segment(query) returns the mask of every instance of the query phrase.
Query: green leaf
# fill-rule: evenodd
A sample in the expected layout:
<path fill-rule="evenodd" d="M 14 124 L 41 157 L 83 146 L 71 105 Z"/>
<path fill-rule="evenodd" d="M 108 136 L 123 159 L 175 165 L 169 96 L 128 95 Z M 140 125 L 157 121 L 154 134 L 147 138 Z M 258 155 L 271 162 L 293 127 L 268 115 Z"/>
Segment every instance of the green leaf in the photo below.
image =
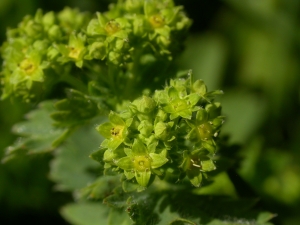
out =
<path fill-rule="evenodd" d="M 198 224 L 194 222 L 186 219 L 181 218 L 181 216 L 176 212 L 171 212 L 170 207 L 171 209 L 170 205 L 169 207 L 165 209 L 161 214 L 160 212 L 160 217 L 161 219 L 157 225 L 161 225 L 182 224 L 186 225 L 189 224 L 195 225 Z M 177 222 L 182 222 L 180 223 L 175 223 Z"/>
<path fill-rule="evenodd" d="M 34 154 L 39 153 L 43 153 L 51 151 L 55 149 L 66 137 L 69 132 L 65 129 L 53 128 L 52 124 L 53 122 L 50 117 L 50 115 L 54 110 L 54 101 L 46 101 L 39 104 L 38 108 L 32 111 L 26 115 L 26 121 L 18 123 L 13 127 L 13 132 L 20 137 L 17 142 L 13 145 L 7 148 L 6 154 L 3 160 L 4 162 L 12 158 L 20 153 Z"/>
<path fill-rule="evenodd" d="M 111 194 L 113 189 L 120 183 L 120 177 L 118 176 L 101 176 L 95 181 L 91 184 L 84 188 L 80 190 L 80 198 L 83 199 L 102 200 L 106 197 Z"/>
<path fill-rule="evenodd" d="M 71 191 L 82 188 L 95 179 L 95 176 L 87 171 L 91 169 L 95 169 L 99 167 L 99 163 L 94 161 L 89 158 L 90 153 L 95 149 L 99 149 L 98 148 L 100 144 L 103 139 L 101 137 L 94 128 L 94 120 L 91 123 L 84 126 L 79 129 L 71 135 L 69 139 L 59 148 L 56 151 L 55 157 L 51 163 L 50 172 L 50 178 L 57 183 L 56 188 L 63 191 L 67 190 L 71 190 Z M 102 119 L 97 118 L 97 122 Z"/>
<path fill-rule="evenodd" d="M 96 101 L 89 96 L 85 95 L 77 90 L 71 89 L 67 91 L 68 98 L 58 101 L 55 105 L 57 111 L 53 112 L 50 116 L 56 121 L 55 125 L 59 127 L 72 127 L 78 125 L 83 124 L 98 115 L 100 111 L 99 110 Z"/>
<path fill-rule="evenodd" d="M 263 212 L 259 213 L 259 214 L 257 218 L 257 223 L 261 224 L 265 224 L 266 223 L 273 218 L 276 217 L 276 214 L 268 212 Z"/>
<path fill-rule="evenodd" d="M 108 216 L 108 225 L 132 225 L 132 221 L 128 215 L 124 210 L 117 209 L 113 209 L 112 207 Z"/>
<path fill-rule="evenodd" d="M 109 212 L 109 208 L 104 205 L 100 203 L 84 202 L 80 202 L 82 203 L 77 203 L 69 204 L 63 207 L 60 212 L 63 217 L 69 222 L 72 224 L 77 225 L 94 225 L 107 224 L 107 215 Z"/>

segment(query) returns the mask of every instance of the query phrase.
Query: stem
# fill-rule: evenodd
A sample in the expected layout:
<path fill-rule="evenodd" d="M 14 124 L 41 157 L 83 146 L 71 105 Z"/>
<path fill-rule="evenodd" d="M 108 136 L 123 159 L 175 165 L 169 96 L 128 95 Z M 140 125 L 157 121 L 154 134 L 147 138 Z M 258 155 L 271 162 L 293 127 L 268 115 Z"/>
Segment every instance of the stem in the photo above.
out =
<path fill-rule="evenodd" d="M 80 80 L 74 77 L 67 74 L 65 74 L 61 77 L 60 81 L 61 81 L 65 82 L 69 84 L 74 88 L 84 93 L 87 93 L 88 92 L 87 85 L 86 85 Z"/>

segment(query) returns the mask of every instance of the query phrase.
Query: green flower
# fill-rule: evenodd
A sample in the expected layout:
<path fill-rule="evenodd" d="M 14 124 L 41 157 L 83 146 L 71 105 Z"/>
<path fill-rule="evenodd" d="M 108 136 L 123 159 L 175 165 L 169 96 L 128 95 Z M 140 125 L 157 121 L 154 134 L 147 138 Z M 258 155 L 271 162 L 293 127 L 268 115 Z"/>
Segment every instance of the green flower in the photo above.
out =
<path fill-rule="evenodd" d="M 69 38 L 69 42 L 67 46 L 63 45 L 57 45 L 58 50 L 60 51 L 63 56 L 58 59 L 58 61 L 60 61 L 63 63 L 65 63 L 69 61 L 75 61 L 76 66 L 80 68 L 83 66 L 83 59 L 86 52 L 87 51 L 85 46 L 86 38 L 83 34 L 79 33 L 77 36 L 75 33 L 72 33 Z"/>
<path fill-rule="evenodd" d="M 128 134 L 128 128 L 132 122 L 132 119 L 127 119 L 126 122 L 117 114 L 111 111 L 109 115 L 109 118 L 110 122 L 107 122 L 100 125 L 96 128 L 100 134 L 106 138 L 102 143 L 101 146 L 113 150 L 118 149 L 116 148 L 125 141 Z"/>
<path fill-rule="evenodd" d="M 120 159 L 116 163 L 120 168 L 124 170 L 124 173 L 127 179 L 131 179 L 135 177 L 137 181 L 141 186 L 145 187 L 148 185 L 152 172 L 152 170 L 160 167 L 169 161 L 166 157 L 167 152 L 164 148 L 159 154 L 154 153 L 154 147 L 147 149 L 145 145 L 139 140 L 135 139 L 131 149 L 125 148 L 125 152 L 127 156 Z"/>
<path fill-rule="evenodd" d="M 187 136 L 187 138 L 194 142 L 199 143 L 205 148 L 211 152 L 214 152 L 216 149 L 216 144 L 214 139 L 217 137 L 220 130 L 221 126 L 224 122 L 224 117 L 220 116 L 221 108 L 221 104 L 217 102 L 215 103 L 209 104 L 204 108 L 200 108 L 197 112 L 196 117 L 194 121 L 187 121 L 188 124 L 192 129 Z"/>
<path fill-rule="evenodd" d="M 170 87 L 168 91 L 169 103 L 165 106 L 163 108 L 164 111 L 171 114 L 169 119 L 173 120 L 178 117 L 180 116 L 187 119 L 191 119 L 192 113 L 192 112 L 197 110 L 200 108 L 196 106 L 195 106 L 201 97 L 195 93 L 188 95 L 184 96 L 180 96 L 180 94 L 174 87 Z"/>
<path fill-rule="evenodd" d="M 149 32 L 149 36 L 150 40 L 155 40 L 156 44 L 160 45 L 160 52 L 163 53 L 170 54 L 170 51 L 164 47 L 169 47 L 171 42 L 174 31 L 184 30 L 190 26 L 191 22 L 182 12 L 182 6 L 174 6 L 173 1 L 167 0 L 162 1 L 145 1 L 144 8 L 145 17 L 149 24 L 150 31 L 152 27 L 152 31 Z"/>
<path fill-rule="evenodd" d="M 10 79 L 10 83 L 16 86 L 20 83 L 25 82 L 26 84 L 27 89 L 30 89 L 34 81 L 39 82 L 43 82 L 44 80 L 44 74 L 43 70 L 49 65 L 45 62 L 42 62 L 42 57 L 40 53 L 38 51 L 32 50 L 30 53 L 25 56 L 21 62 L 20 60 L 20 62 L 11 75 Z"/>
<path fill-rule="evenodd" d="M 113 40 L 115 38 L 127 39 L 128 35 L 126 29 L 128 27 L 130 27 L 130 25 L 126 19 L 124 18 L 119 18 L 108 20 L 110 19 L 106 18 L 102 13 L 97 12 L 97 19 L 92 19 L 88 25 L 87 30 L 87 34 L 90 36 L 100 36 L 108 38 L 109 42 Z"/>
<path fill-rule="evenodd" d="M 59 27 L 64 31 L 64 33 L 68 35 L 69 36 L 72 32 L 77 31 L 77 32 L 81 30 L 86 29 L 87 24 L 91 17 L 89 13 L 83 13 L 81 12 L 77 9 L 72 9 L 68 7 L 67 7 L 57 14 L 58 22 Z"/>
<path fill-rule="evenodd" d="M 152 112 L 156 107 L 156 102 L 150 97 L 144 95 L 142 97 L 135 100 L 134 100 L 132 104 L 135 106 L 137 111 L 141 113 L 148 114 Z"/>
<path fill-rule="evenodd" d="M 217 169 L 216 168 L 213 161 L 208 157 L 204 151 L 196 150 L 190 153 L 189 151 L 185 150 L 183 153 L 183 161 L 181 165 L 180 166 L 186 174 L 191 183 L 196 187 L 200 186 L 202 181 L 203 175 L 206 171 L 207 172 Z"/>
<path fill-rule="evenodd" d="M 216 95 L 220 95 L 224 93 L 223 92 L 222 90 L 217 90 L 209 92 L 207 92 L 207 87 L 204 82 L 203 80 L 196 80 L 191 86 L 191 92 L 193 93 L 197 93 L 202 98 L 206 100 L 206 102 L 211 102 L 210 98 L 212 98 L 216 96 Z"/>

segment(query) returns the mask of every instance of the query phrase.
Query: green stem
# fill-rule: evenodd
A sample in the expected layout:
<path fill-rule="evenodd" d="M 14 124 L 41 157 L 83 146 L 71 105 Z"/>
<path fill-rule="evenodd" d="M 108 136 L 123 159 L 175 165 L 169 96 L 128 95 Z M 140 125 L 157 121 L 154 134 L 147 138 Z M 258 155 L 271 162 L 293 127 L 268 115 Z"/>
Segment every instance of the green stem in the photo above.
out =
<path fill-rule="evenodd" d="M 67 74 L 65 74 L 61 77 L 60 81 L 66 82 L 67 83 L 71 85 L 71 86 L 79 91 L 83 92 L 84 93 L 88 93 L 87 84 L 86 86 L 83 82 L 76 78 Z"/>

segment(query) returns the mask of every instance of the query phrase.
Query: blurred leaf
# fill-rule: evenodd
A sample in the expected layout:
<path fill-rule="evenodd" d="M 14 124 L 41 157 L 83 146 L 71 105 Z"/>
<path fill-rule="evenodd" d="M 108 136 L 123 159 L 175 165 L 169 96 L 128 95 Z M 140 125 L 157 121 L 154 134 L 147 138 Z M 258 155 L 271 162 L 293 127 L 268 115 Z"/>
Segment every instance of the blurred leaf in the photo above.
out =
<path fill-rule="evenodd" d="M 108 225 L 117 225 L 115 224 L 122 225 L 132 225 L 132 221 L 129 217 L 127 213 L 123 210 L 111 209 L 108 218 Z"/>
<path fill-rule="evenodd" d="M 74 190 L 79 189 L 84 187 L 95 179 L 95 176 L 88 172 L 89 169 L 93 169 L 98 168 L 99 164 L 89 158 L 90 153 L 94 150 L 98 148 L 103 139 L 96 131 L 94 122 L 101 123 L 102 118 L 97 118 L 88 124 L 80 128 L 70 136 L 63 145 L 56 150 L 55 155 L 55 159 L 52 161 L 50 171 L 50 178 L 57 183 L 57 188 L 60 190 Z"/>
<path fill-rule="evenodd" d="M 236 90 L 229 90 L 231 91 L 226 91 L 224 96 L 221 101 L 223 108 L 223 113 L 226 117 L 225 122 L 222 129 L 222 132 L 230 135 L 230 142 L 235 143 L 243 143 L 254 134 L 262 123 L 265 118 L 266 114 L 266 104 L 263 98 L 258 98 L 260 97 L 244 91 Z"/>
<path fill-rule="evenodd" d="M 107 216 L 109 212 L 109 208 L 108 208 L 104 205 L 100 203 L 84 202 L 80 202 L 82 203 L 77 203 L 69 204 L 63 207 L 60 212 L 61 212 L 62 216 L 69 222 L 74 225 L 105 225 L 107 220 Z"/>
<path fill-rule="evenodd" d="M 77 90 L 71 89 L 67 91 L 68 98 L 59 101 L 55 103 L 55 108 L 58 110 L 51 114 L 51 118 L 55 120 L 55 125 L 59 127 L 70 127 L 82 124 L 86 122 L 96 116 L 99 112 L 96 101 L 89 96 L 85 95 Z"/>
<path fill-rule="evenodd" d="M 215 34 L 207 34 L 202 36 L 198 35 L 190 36 L 186 43 L 186 48 L 184 52 L 180 58 L 179 63 L 180 67 L 184 69 L 192 69 L 194 76 L 194 80 L 200 79 L 204 80 L 209 90 L 214 90 L 220 88 L 222 77 L 224 71 L 227 58 L 227 46 L 225 41 L 222 37 Z"/>
<path fill-rule="evenodd" d="M 53 101 L 46 101 L 39 104 L 38 108 L 32 111 L 25 116 L 27 120 L 16 124 L 13 128 L 13 132 L 17 135 L 20 136 L 16 142 L 11 146 L 7 147 L 5 158 L 3 159 L 3 163 L 12 158 L 16 155 L 22 153 L 33 154 L 40 153 L 44 153 L 52 150 L 56 148 L 59 143 L 63 140 L 68 133 L 68 130 L 62 129 L 53 128 L 52 123 L 53 122 L 50 117 L 50 115 L 54 110 Z"/>
<path fill-rule="evenodd" d="M 120 183 L 120 177 L 118 176 L 100 176 L 96 181 L 80 190 L 81 199 L 82 198 L 86 198 L 96 200 L 101 200 L 110 195 L 113 193 L 113 189 Z"/>
<path fill-rule="evenodd" d="M 157 225 L 171 225 L 179 224 L 186 225 L 190 224 L 194 225 L 198 224 L 194 222 L 186 219 L 181 218 L 177 212 L 172 212 L 170 211 L 170 207 L 167 207 L 161 214 L 160 212 L 160 217 L 161 219 Z"/>

